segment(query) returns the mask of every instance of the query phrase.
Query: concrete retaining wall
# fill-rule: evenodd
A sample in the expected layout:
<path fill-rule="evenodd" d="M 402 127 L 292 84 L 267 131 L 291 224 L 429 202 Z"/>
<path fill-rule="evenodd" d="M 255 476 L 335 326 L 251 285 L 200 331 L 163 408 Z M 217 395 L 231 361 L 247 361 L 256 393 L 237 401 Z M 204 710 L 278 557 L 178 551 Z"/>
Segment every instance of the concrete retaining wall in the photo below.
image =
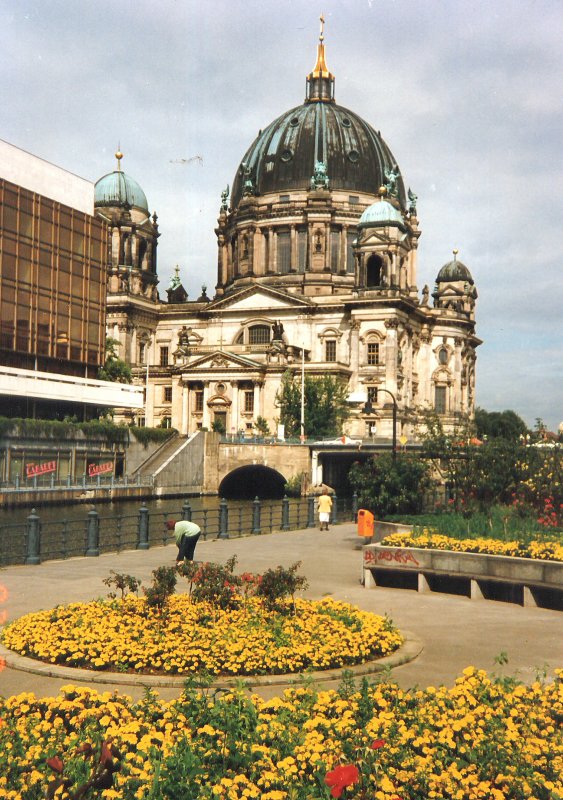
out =
<path fill-rule="evenodd" d="M 465 553 L 407 547 L 388 547 L 377 544 L 370 544 L 363 547 L 363 563 L 364 585 L 369 588 L 382 584 L 390 586 L 389 578 L 396 574 L 400 585 L 422 591 L 452 589 L 455 594 L 466 594 L 472 598 L 511 599 L 524 605 L 545 605 L 563 610 L 563 563 L 485 554 Z M 512 593 L 505 587 L 516 587 Z"/>

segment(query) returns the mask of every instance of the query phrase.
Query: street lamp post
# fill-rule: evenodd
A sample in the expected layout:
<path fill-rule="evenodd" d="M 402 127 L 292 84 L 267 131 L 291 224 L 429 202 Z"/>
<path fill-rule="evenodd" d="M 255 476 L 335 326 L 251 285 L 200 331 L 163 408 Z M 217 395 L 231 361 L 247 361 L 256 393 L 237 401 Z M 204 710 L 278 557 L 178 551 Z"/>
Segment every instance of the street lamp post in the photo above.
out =
<path fill-rule="evenodd" d="M 395 396 L 390 390 L 384 389 L 378 387 L 378 393 L 383 392 L 389 394 L 392 399 L 393 406 L 392 419 L 392 455 L 394 461 L 396 459 L 397 445 L 397 404 Z M 363 408 L 363 414 L 370 415 L 374 413 L 374 407 L 370 400 L 368 399 Z"/>

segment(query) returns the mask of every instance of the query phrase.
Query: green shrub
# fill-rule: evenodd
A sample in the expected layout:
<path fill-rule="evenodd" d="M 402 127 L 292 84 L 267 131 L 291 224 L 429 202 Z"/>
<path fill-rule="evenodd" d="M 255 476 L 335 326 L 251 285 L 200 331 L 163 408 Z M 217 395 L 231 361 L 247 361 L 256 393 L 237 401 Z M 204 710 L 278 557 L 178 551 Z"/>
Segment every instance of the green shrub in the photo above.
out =
<path fill-rule="evenodd" d="M 153 583 L 151 587 L 143 589 L 146 599 L 147 605 L 155 609 L 161 614 L 167 605 L 168 599 L 174 592 L 176 587 L 177 577 L 174 567 L 169 567 L 161 566 L 153 571 Z"/>
<path fill-rule="evenodd" d="M 183 565 L 178 569 L 179 573 L 191 581 L 191 597 L 194 602 L 208 602 L 214 606 L 225 610 L 238 606 L 240 600 L 237 590 L 241 584 L 241 578 L 233 573 L 237 562 L 237 556 L 232 556 L 225 565 L 209 562 L 199 565 L 194 565 L 193 562 Z"/>
<path fill-rule="evenodd" d="M 300 497 L 303 481 L 307 473 L 301 472 L 286 481 L 284 488 L 285 494 L 289 497 Z"/>
<path fill-rule="evenodd" d="M 301 565 L 301 562 L 295 562 L 291 567 L 287 568 L 279 566 L 274 569 L 270 569 L 263 573 L 261 580 L 256 590 L 257 596 L 261 597 L 268 608 L 280 610 L 283 605 L 283 601 L 291 598 L 293 605 L 293 609 L 295 614 L 295 593 L 299 590 L 304 590 L 308 587 L 308 583 L 305 577 L 297 575 L 297 571 Z"/>
<path fill-rule="evenodd" d="M 167 440 L 173 435 L 177 433 L 177 430 L 173 428 L 155 428 L 131 426 L 128 430 L 132 433 L 136 440 L 142 444 L 146 448 L 150 442 L 161 443 Z"/>
<path fill-rule="evenodd" d="M 17 433 L 22 437 L 44 437 L 56 439 L 76 438 L 79 433 L 90 439 L 100 439 L 110 444 L 125 443 L 129 442 L 129 428 L 124 425 L 116 425 L 110 421 L 98 419 L 80 423 L 70 420 L 48 420 L 25 418 L 10 418 L 0 417 L 0 436 Z"/>
<path fill-rule="evenodd" d="M 103 580 L 103 583 L 109 587 L 114 587 L 121 592 L 121 598 L 122 600 L 127 592 L 137 594 L 139 588 L 141 584 L 140 580 L 130 575 L 122 573 L 117 573 L 111 569 L 109 577 Z M 111 592 L 107 595 L 111 598 L 115 598 L 117 593 Z"/>
<path fill-rule="evenodd" d="M 392 454 L 383 454 L 371 458 L 363 464 L 357 463 L 352 466 L 348 478 L 353 489 L 358 495 L 359 507 L 371 510 L 379 519 L 388 519 L 391 514 L 416 514 L 422 512 L 426 490 L 430 489 L 432 484 L 429 474 L 429 465 L 420 459 L 409 455 L 397 454 L 395 458 Z"/>

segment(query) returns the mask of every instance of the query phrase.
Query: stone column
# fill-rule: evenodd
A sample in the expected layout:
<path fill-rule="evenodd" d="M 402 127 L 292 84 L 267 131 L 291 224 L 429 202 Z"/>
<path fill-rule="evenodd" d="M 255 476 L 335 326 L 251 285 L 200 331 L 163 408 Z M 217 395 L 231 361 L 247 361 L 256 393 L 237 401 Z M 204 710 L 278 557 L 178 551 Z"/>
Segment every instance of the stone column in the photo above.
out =
<path fill-rule="evenodd" d="M 353 391 L 357 389 L 358 383 L 359 357 L 359 349 L 360 345 L 359 340 L 359 335 L 360 325 L 358 321 L 353 319 L 350 324 L 349 345 L 349 363 L 352 374 L 351 377 L 350 387 Z"/>
<path fill-rule="evenodd" d="M 297 237 L 296 225 L 291 225 L 290 230 L 290 265 L 291 269 L 297 272 L 298 270 L 298 260 Z"/>
<path fill-rule="evenodd" d="M 125 244 L 125 264 L 128 266 L 132 266 L 132 232 L 128 232 Z"/>
<path fill-rule="evenodd" d="M 277 274 L 278 269 L 277 258 L 277 233 L 276 229 L 271 229 L 270 255 L 271 270 Z"/>
<path fill-rule="evenodd" d="M 180 382 L 182 402 L 182 410 L 181 427 L 180 431 L 181 435 L 187 435 L 189 432 L 189 394 L 188 386 L 182 381 Z"/>
<path fill-rule="evenodd" d="M 347 236 L 348 226 L 342 226 L 340 233 L 340 260 L 339 267 L 340 267 L 338 271 L 342 274 L 346 274 L 347 270 L 346 258 L 347 252 Z"/>
<path fill-rule="evenodd" d="M 260 409 L 260 384 L 256 381 L 253 386 L 254 398 L 254 420 L 256 420 L 257 416 L 261 414 Z"/>
<path fill-rule="evenodd" d="M 264 260 L 264 253 L 263 249 L 264 245 L 264 240 L 261 228 L 257 228 L 254 232 L 253 237 L 253 243 L 252 247 L 253 255 L 252 268 L 255 275 L 263 275 L 265 271 Z"/>
<path fill-rule="evenodd" d="M 210 410 L 208 405 L 209 393 L 209 381 L 203 381 L 203 407 L 202 426 L 210 431 L 211 429 Z"/>
<path fill-rule="evenodd" d="M 231 416 L 231 427 L 235 429 L 235 433 L 241 428 L 240 413 L 240 409 L 239 382 L 235 380 L 231 380 L 232 393 Z"/>
<path fill-rule="evenodd" d="M 385 388 L 395 394 L 397 390 L 397 344 L 398 338 L 397 334 L 398 320 L 394 319 L 385 321 L 385 325 L 387 332 L 385 343 Z M 384 395 L 386 399 L 390 399 L 388 395 Z"/>

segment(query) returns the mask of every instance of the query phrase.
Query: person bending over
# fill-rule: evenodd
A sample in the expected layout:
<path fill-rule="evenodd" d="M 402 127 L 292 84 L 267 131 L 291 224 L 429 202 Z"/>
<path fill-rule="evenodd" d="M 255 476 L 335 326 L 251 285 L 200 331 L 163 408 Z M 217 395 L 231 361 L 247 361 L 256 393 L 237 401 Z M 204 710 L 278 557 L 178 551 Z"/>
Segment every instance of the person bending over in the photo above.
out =
<path fill-rule="evenodd" d="M 176 564 L 182 564 L 185 560 L 189 561 L 193 561 L 196 544 L 201 534 L 201 530 L 199 526 L 191 521 L 183 520 L 176 522 L 170 519 L 167 524 L 169 530 L 173 530 L 174 537 L 178 548 L 178 554 L 176 560 Z"/>

